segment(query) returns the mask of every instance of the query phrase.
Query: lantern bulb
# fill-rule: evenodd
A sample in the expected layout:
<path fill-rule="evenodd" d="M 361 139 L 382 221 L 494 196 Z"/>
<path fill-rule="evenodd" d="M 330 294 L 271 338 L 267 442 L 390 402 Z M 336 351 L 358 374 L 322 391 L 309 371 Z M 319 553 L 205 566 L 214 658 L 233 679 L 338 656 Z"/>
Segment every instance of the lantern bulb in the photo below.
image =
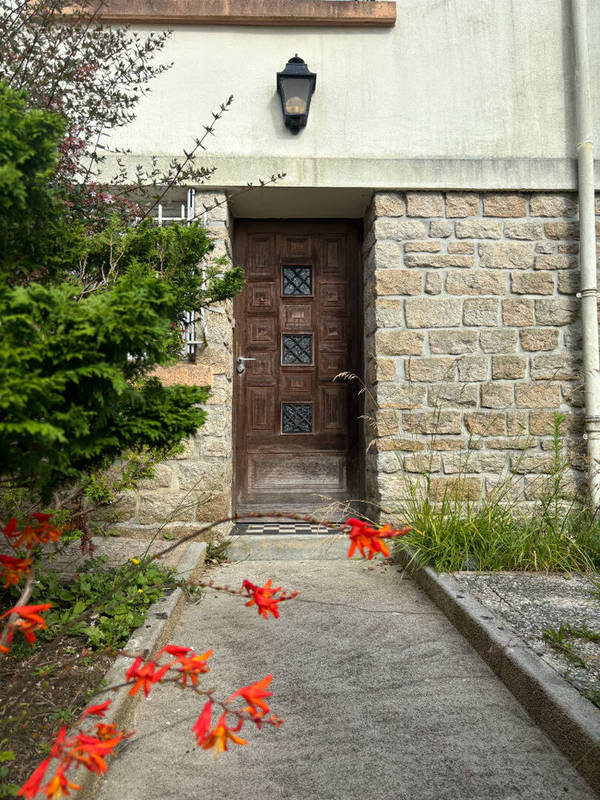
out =
<path fill-rule="evenodd" d="M 295 96 L 290 98 L 286 100 L 286 112 L 290 114 L 305 114 L 307 105 L 306 101 L 299 97 Z"/>

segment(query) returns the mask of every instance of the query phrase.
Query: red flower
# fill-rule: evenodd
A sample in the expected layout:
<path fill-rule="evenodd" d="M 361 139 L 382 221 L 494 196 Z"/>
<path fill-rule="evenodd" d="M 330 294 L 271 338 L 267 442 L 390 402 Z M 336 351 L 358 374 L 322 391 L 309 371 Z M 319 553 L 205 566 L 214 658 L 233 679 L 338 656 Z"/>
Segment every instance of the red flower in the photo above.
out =
<path fill-rule="evenodd" d="M 344 525 L 350 527 L 349 537 L 351 541 L 347 558 L 351 558 L 357 548 L 362 557 L 371 560 L 376 553 L 381 553 L 385 557 L 389 557 L 390 552 L 383 539 L 407 534 L 411 528 L 407 527 L 399 530 L 392 529 L 389 524 L 380 529 L 373 528 L 363 521 L 353 518 L 349 518 Z M 368 551 L 368 556 L 365 552 L 365 547 Z"/>
<path fill-rule="evenodd" d="M 208 734 L 210 729 L 212 710 L 212 701 L 209 700 L 205 705 L 202 711 L 192 729 L 195 734 L 197 743 L 201 746 L 205 740 Z"/>
<path fill-rule="evenodd" d="M 0 619 L 8 616 L 14 613 L 18 614 L 21 618 L 10 624 L 11 628 L 8 634 L 7 641 L 11 643 L 14 629 L 20 629 L 23 634 L 29 643 L 32 643 L 37 639 L 32 631 L 47 628 L 46 624 L 39 612 L 47 610 L 53 605 L 49 604 L 22 606 L 17 606 L 12 608 L 0 615 Z"/>
<path fill-rule="evenodd" d="M 93 705 L 86 709 L 81 716 L 78 724 L 80 724 L 86 716 L 91 715 L 95 716 L 104 717 L 105 716 L 105 712 L 111 706 L 112 701 L 110 699 L 100 704 Z"/>
<path fill-rule="evenodd" d="M 270 711 L 269 707 L 263 698 L 272 696 L 272 692 L 265 690 L 272 679 L 271 673 L 261 681 L 253 683 L 238 690 L 231 695 L 226 702 L 228 703 L 237 697 L 241 697 L 249 704 L 241 711 L 250 713 L 256 721 Z"/>
<path fill-rule="evenodd" d="M 9 521 L 5 527 L 3 528 L 3 532 L 6 537 L 10 539 L 16 535 L 18 535 L 17 528 L 17 522 L 15 516 L 9 520 Z"/>
<path fill-rule="evenodd" d="M 234 730 L 228 727 L 226 721 L 226 714 L 223 714 L 219 719 L 214 729 L 203 738 L 199 743 L 202 748 L 206 750 L 212 748 L 215 756 L 219 753 L 228 750 L 228 740 L 240 745 L 246 745 L 247 741 L 240 737 L 235 735 Z M 239 730 L 238 726 L 235 730 Z"/>
<path fill-rule="evenodd" d="M 107 766 L 104 760 L 106 756 L 111 754 L 117 745 L 124 737 L 125 733 L 121 731 L 111 738 L 99 738 L 85 733 L 81 733 L 69 740 L 68 743 L 71 748 L 65 756 L 64 763 L 68 766 L 74 761 L 83 765 L 89 770 L 95 774 L 101 774 L 107 772 Z"/>
<path fill-rule="evenodd" d="M 17 795 L 22 796 L 29 800 L 37 795 L 40 790 L 40 785 L 53 758 L 62 758 L 62 747 L 66 734 L 66 727 L 63 726 L 60 730 L 54 743 L 49 756 L 41 762 L 29 778 L 18 791 Z"/>
<path fill-rule="evenodd" d="M 159 668 L 155 673 L 156 664 L 154 660 L 144 664 L 142 659 L 138 657 L 126 673 L 126 678 L 127 682 L 135 679 L 135 683 L 129 693 L 131 696 L 135 695 L 143 685 L 145 695 L 148 696 L 152 684 L 160 681 L 169 670 L 170 664 Z"/>
<path fill-rule="evenodd" d="M 274 617 L 279 618 L 278 603 L 285 600 L 291 599 L 297 596 L 298 592 L 283 593 L 278 597 L 275 596 L 281 591 L 281 587 L 272 588 L 270 578 L 263 587 L 256 586 L 246 579 L 242 584 L 242 591 L 246 591 L 247 595 L 252 598 L 244 605 L 248 606 L 257 605 L 258 613 L 267 619 L 269 611 Z"/>
<path fill-rule="evenodd" d="M 39 792 L 41 783 L 50 764 L 51 760 L 50 758 L 45 758 L 38 766 L 26 782 L 20 788 L 16 796 L 21 796 L 26 798 L 26 800 L 30 800 L 36 796 Z"/>
<path fill-rule="evenodd" d="M 30 515 L 30 519 L 31 518 L 35 519 L 38 524 L 46 526 L 51 520 L 53 515 L 48 513 L 35 512 Z"/>
<path fill-rule="evenodd" d="M 63 749 L 63 745 L 65 741 L 67 730 L 64 725 L 60 730 L 52 747 L 49 758 L 62 758 Z"/>
<path fill-rule="evenodd" d="M 24 574 L 28 572 L 33 560 L 31 559 L 20 559 L 12 556 L 0 555 L 0 565 L 5 572 L 2 576 L 5 580 L 4 588 L 8 588 L 12 584 L 16 585 Z"/>
<path fill-rule="evenodd" d="M 171 655 L 180 656 L 188 654 L 193 648 L 174 645 L 167 645 L 161 649 L 156 657 L 159 658 L 165 652 Z"/>
<path fill-rule="evenodd" d="M 207 665 L 207 660 L 212 654 L 214 650 L 209 650 L 202 654 L 198 655 L 192 651 L 190 655 L 180 655 L 170 666 L 174 663 L 179 663 L 177 670 L 182 676 L 181 686 L 185 687 L 189 675 L 193 685 L 197 686 L 198 675 L 209 672 L 210 668 Z"/>

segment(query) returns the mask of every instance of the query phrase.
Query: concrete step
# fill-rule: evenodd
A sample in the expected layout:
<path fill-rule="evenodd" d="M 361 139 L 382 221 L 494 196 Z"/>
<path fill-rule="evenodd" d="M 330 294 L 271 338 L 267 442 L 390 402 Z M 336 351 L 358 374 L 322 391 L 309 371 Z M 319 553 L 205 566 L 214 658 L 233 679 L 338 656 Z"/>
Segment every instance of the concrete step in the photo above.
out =
<path fill-rule="evenodd" d="M 269 535 L 258 535 L 232 536 L 227 553 L 228 559 L 232 561 L 292 561 L 315 560 L 346 560 L 349 546 L 349 541 L 346 535 L 339 534 L 325 535 L 319 534 L 299 535 L 295 534 L 287 535 L 267 534 Z"/>

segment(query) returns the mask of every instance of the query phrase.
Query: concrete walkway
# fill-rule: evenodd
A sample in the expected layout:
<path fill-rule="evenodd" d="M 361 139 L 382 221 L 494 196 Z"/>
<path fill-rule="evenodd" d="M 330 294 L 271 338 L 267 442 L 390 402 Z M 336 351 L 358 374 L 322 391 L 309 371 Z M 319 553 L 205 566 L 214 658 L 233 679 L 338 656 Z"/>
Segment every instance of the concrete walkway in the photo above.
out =
<path fill-rule="evenodd" d="M 320 550 L 321 560 L 297 560 L 303 553 L 295 551 L 293 560 L 264 560 L 268 555 L 245 542 L 247 560 L 230 563 L 210 572 L 215 581 L 238 588 L 243 578 L 262 584 L 269 578 L 285 588 L 302 590 L 301 599 L 281 605 L 281 619 L 264 621 L 238 597 L 208 592 L 200 602 L 188 604 L 169 641 L 202 651 L 213 647 L 212 668 L 205 682 L 224 698 L 237 688 L 273 673 L 271 711 L 287 719 L 282 728 L 243 729 L 249 746 L 235 748 L 215 759 L 197 748 L 190 729 L 203 705 L 199 698 L 170 686 L 158 687 L 138 706 L 133 723 L 137 735 L 111 766 L 98 795 L 103 800 L 197 800 L 209 798 L 228 800 L 327 800 L 490 800 L 594 798 L 593 792 L 436 607 L 397 567 L 339 559 L 337 550 Z"/>

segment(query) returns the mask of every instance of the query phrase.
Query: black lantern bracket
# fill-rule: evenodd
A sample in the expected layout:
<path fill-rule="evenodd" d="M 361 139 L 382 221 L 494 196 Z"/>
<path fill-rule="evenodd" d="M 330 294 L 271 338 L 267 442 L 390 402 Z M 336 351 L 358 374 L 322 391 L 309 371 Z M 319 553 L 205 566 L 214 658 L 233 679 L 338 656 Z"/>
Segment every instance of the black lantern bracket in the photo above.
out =
<path fill-rule="evenodd" d="M 296 55 L 288 61 L 283 71 L 277 73 L 277 91 L 280 96 L 285 125 L 292 133 L 296 134 L 306 126 L 312 97 L 316 86 L 316 73 L 311 72 L 303 59 Z"/>

